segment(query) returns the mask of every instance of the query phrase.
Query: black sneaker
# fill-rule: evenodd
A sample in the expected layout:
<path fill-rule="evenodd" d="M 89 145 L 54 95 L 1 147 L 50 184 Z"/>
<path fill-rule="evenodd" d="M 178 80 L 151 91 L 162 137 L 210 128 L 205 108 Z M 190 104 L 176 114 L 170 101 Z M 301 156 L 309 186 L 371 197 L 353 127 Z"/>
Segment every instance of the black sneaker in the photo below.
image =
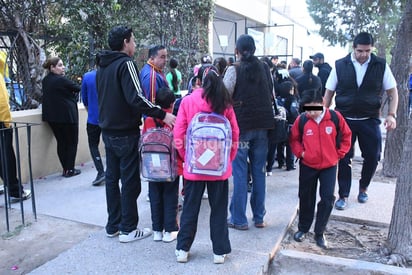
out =
<path fill-rule="evenodd" d="M 96 177 L 96 178 L 92 183 L 93 186 L 97 186 L 101 184 L 105 181 L 105 174 L 103 173 L 99 173 Z"/>
<path fill-rule="evenodd" d="M 63 177 L 66 177 L 67 178 L 79 175 L 82 172 L 78 169 L 73 169 L 71 170 L 66 170 L 63 175 Z"/>
<path fill-rule="evenodd" d="M 31 190 L 23 190 L 21 196 L 15 195 L 10 195 L 10 202 L 13 203 L 20 202 L 20 200 L 24 200 L 22 201 L 29 199 L 31 196 Z"/>

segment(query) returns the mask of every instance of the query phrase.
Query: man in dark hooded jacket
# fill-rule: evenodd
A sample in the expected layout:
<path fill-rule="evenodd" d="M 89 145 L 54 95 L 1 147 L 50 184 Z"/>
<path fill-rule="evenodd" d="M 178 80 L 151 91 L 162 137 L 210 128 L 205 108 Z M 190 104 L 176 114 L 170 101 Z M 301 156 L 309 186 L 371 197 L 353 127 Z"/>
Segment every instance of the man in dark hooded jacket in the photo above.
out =
<path fill-rule="evenodd" d="M 322 87 L 322 95 L 326 94 L 325 93 L 325 85 L 330 73 L 332 69 L 332 68 L 329 64 L 324 62 L 324 55 L 321 53 L 317 53 L 309 57 L 313 60 L 313 64 L 318 68 L 318 72 L 317 76 L 321 79 Z"/>
<path fill-rule="evenodd" d="M 106 152 L 106 194 L 108 217 L 106 232 L 108 237 L 119 237 L 119 242 L 129 242 L 142 239 L 151 235 L 151 230 L 147 228 L 141 229 L 137 228 L 138 221 L 137 198 L 141 191 L 138 145 L 140 133 L 141 118 L 142 114 L 162 119 L 168 126 L 174 126 L 175 116 L 165 112 L 145 98 L 142 90 L 137 67 L 132 58 L 136 46 L 132 29 L 124 26 L 117 26 L 110 31 L 108 41 L 111 51 L 102 51 L 100 55 L 100 62 L 96 77 L 99 111 L 99 125 L 101 129 Z M 121 178 L 121 191 L 118 185 Z"/>

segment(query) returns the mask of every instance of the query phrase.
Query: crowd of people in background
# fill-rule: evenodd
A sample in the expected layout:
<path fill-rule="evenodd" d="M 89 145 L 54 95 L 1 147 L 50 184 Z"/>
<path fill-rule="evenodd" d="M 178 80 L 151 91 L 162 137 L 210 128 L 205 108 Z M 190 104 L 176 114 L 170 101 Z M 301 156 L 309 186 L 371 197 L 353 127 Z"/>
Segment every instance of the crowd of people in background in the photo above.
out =
<path fill-rule="evenodd" d="M 324 232 L 333 207 L 340 211 L 346 209 L 352 178 L 351 164 L 354 153 L 354 144 L 357 140 L 364 159 L 359 184 L 358 202 L 365 203 L 368 199 L 367 192 L 381 155 L 380 111 L 382 90 L 387 92 L 389 99 L 389 110 L 384 122 L 387 131 L 396 128 L 396 116 L 398 100 L 396 82 L 386 61 L 372 54 L 373 38 L 369 33 L 360 32 L 353 41 L 353 52 L 335 62 L 334 69 L 327 63 L 322 53 L 313 54 L 305 61 L 293 57 L 289 64 L 277 56 L 257 57 L 255 42 L 251 35 L 242 35 L 236 40 L 235 56 L 213 58 L 206 53 L 194 68 L 186 87 L 177 58 L 169 58 L 166 46 L 157 45 L 149 49 L 147 63 L 139 70 L 133 58 L 136 47 L 133 29 L 119 25 L 110 31 L 108 38 L 109 49 L 101 51 L 96 57 L 96 68 L 85 74 L 81 86 L 65 77 L 63 61 L 57 57 L 49 58 L 43 67 L 49 72 L 43 80 L 43 118 L 50 126 L 57 142 L 57 154 L 63 170 L 62 177 L 77 176 L 81 171 L 75 168 L 79 126 L 77 100 L 80 92 L 88 114 L 87 130 L 90 153 L 98 174 L 92 183 L 97 186 L 105 183 L 108 218 L 105 232 L 108 238 L 118 237 L 121 243 L 143 239 L 153 234 L 153 241 L 171 242 L 177 239 L 176 258 L 178 262 L 187 262 L 190 249 L 195 237 L 201 200 L 206 189 L 211 210 L 210 225 L 214 262 L 220 265 L 231 251 L 228 229 L 247 231 L 250 225 L 247 211 L 248 197 L 252 212 L 251 224 L 260 229 L 266 228 L 265 214 L 266 178 L 273 175 L 272 170 L 276 160 L 278 169 L 295 170 L 299 161 L 299 226 L 293 238 L 300 243 L 311 227 L 315 214 L 316 190 L 319 181 L 320 195 L 314 228 L 316 244 L 323 248 L 328 248 Z M 138 144 L 141 132 L 158 127 L 172 130 L 175 139 L 184 139 L 191 119 L 200 111 L 222 114 L 230 121 L 233 141 L 227 172 L 220 176 L 200 176 L 191 172 L 181 163 L 186 161 L 186 148 L 177 148 L 180 164 L 179 175 L 174 182 L 149 182 L 148 200 L 151 206 L 152 228 L 138 228 L 139 219 L 137 199 L 141 191 Z M 274 145 L 267 135 L 275 126 L 275 111 L 279 107 L 284 109 L 289 139 Z M 11 197 L 28 199 L 31 191 L 20 188 L 21 194 L 16 193 L 19 182 L 15 180 L 13 165 L 8 165 L 9 187 Z M 179 186 L 182 181 L 184 190 L 183 210 L 178 221 Z M 104 166 L 98 147 L 101 135 L 104 142 L 106 162 Z M 9 163 L 15 163 L 14 151 L 8 141 Z M 12 120 L 8 114 L 2 106 L 2 121 Z M 336 177 L 338 181 L 339 196 L 336 202 L 334 194 Z M 229 180 L 233 176 L 233 191 L 229 195 Z M 335 111 L 329 110 L 334 96 L 336 105 Z M 0 128 L 6 128 L 10 125 L 2 123 Z M 181 93 L 187 87 L 187 96 Z M 408 89 L 412 89 L 412 77 Z"/>

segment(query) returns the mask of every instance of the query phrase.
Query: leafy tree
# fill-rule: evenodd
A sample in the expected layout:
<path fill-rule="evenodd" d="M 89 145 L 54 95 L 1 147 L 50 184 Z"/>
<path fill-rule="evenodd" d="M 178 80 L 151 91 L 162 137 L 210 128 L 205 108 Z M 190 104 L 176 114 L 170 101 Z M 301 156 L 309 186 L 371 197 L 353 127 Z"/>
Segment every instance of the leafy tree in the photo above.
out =
<path fill-rule="evenodd" d="M 32 103 L 41 102 L 41 79 L 43 71 L 41 66 L 45 59 L 45 55 L 42 48 L 46 49 L 48 55 L 59 55 L 68 67 L 67 76 L 77 80 L 82 75 L 93 66 L 94 54 L 98 51 L 107 47 L 107 33 L 113 25 L 124 24 L 132 27 L 138 44 L 137 59 L 141 66 L 147 60 L 147 49 L 153 44 L 163 44 L 168 48 L 169 54 L 180 60 L 182 74 L 187 78 L 192 68 L 196 63 L 196 56 L 207 52 L 208 40 L 208 25 L 213 9 L 213 0 L 209 0 L 197 2 L 186 0 L 151 0 L 147 1 L 137 0 L 96 0 L 92 1 L 76 0 L 44 0 L 40 1 L 8 0 L 0 0 L 1 7 L 0 14 L 0 23 L 7 30 L 13 30 L 13 36 L 9 40 L 14 41 L 15 33 L 21 34 L 22 38 L 17 39 L 14 56 L 17 60 L 16 65 L 11 64 L 21 73 L 22 79 L 27 78 L 23 84 L 30 104 L 26 104 L 20 108 L 25 109 L 38 106 Z M 30 38 L 29 34 L 35 35 L 34 39 Z"/>
<path fill-rule="evenodd" d="M 52 14 L 62 14 L 49 21 L 49 31 L 53 39 L 49 42 L 53 50 L 65 56 L 70 68 L 69 74 L 74 78 L 79 77 L 89 68 L 95 52 L 106 47 L 107 34 L 111 27 L 118 24 L 125 24 L 132 27 L 138 45 L 137 54 L 137 61 L 141 67 L 147 61 L 147 50 L 151 45 L 162 44 L 168 48 L 169 54 L 179 59 L 184 75 L 188 76 L 189 70 L 194 64 L 193 56 L 198 52 L 203 52 L 207 51 L 208 24 L 213 8 L 213 0 L 197 2 L 185 0 L 158 1 L 124 0 L 103 0 L 90 2 L 78 0 L 73 0 L 55 4 Z"/>
<path fill-rule="evenodd" d="M 375 45 L 378 51 L 378 56 L 386 57 L 386 49 L 390 49 L 393 45 L 394 37 L 401 12 L 401 4 L 404 0 L 345 0 L 332 1 L 328 0 L 307 0 L 308 8 L 309 12 L 315 23 L 320 25 L 319 34 L 333 45 L 339 44 L 344 47 L 359 31 L 368 31 L 375 37 L 376 41 Z"/>
<path fill-rule="evenodd" d="M 15 85 L 10 86 L 11 93 L 10 102 L 13 108 L 17 110 L 24 109 L 36 108 L 41 100 L 41 79 L 43 71 L 41 66 L 44 61 L 45 57 L 44 53 L 40 45 L 36 41 L 33 36 L 38 36 L 42 34 L 42 30 L 41 26 L 45 24 L 46 18 L 44 10 L 44 1 L 5 0 L 0 0 L 0 30 L 5 32 L 2 37 L 3 47 L 8 48 L 7 55 L 7 60 L 10 70 L 10 77 L 13 83 L 23 88 L 26 96 L 21 98 L 20 103 L 15 96 Z"/>

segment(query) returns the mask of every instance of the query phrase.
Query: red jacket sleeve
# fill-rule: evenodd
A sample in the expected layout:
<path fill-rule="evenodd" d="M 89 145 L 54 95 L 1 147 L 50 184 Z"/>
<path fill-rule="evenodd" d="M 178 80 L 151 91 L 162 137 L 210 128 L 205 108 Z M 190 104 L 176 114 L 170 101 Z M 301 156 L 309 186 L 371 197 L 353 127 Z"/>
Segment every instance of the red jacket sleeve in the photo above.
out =
<path fill-rule="evenodd" d="M 147 117 L 144 121 L 142 132 L 143 135 L 146 131 L 147 131 L 152 128 L 155 128 L 156 126 L 156 122 L 155 124 L 154 118 L 150 117 Z"/>

